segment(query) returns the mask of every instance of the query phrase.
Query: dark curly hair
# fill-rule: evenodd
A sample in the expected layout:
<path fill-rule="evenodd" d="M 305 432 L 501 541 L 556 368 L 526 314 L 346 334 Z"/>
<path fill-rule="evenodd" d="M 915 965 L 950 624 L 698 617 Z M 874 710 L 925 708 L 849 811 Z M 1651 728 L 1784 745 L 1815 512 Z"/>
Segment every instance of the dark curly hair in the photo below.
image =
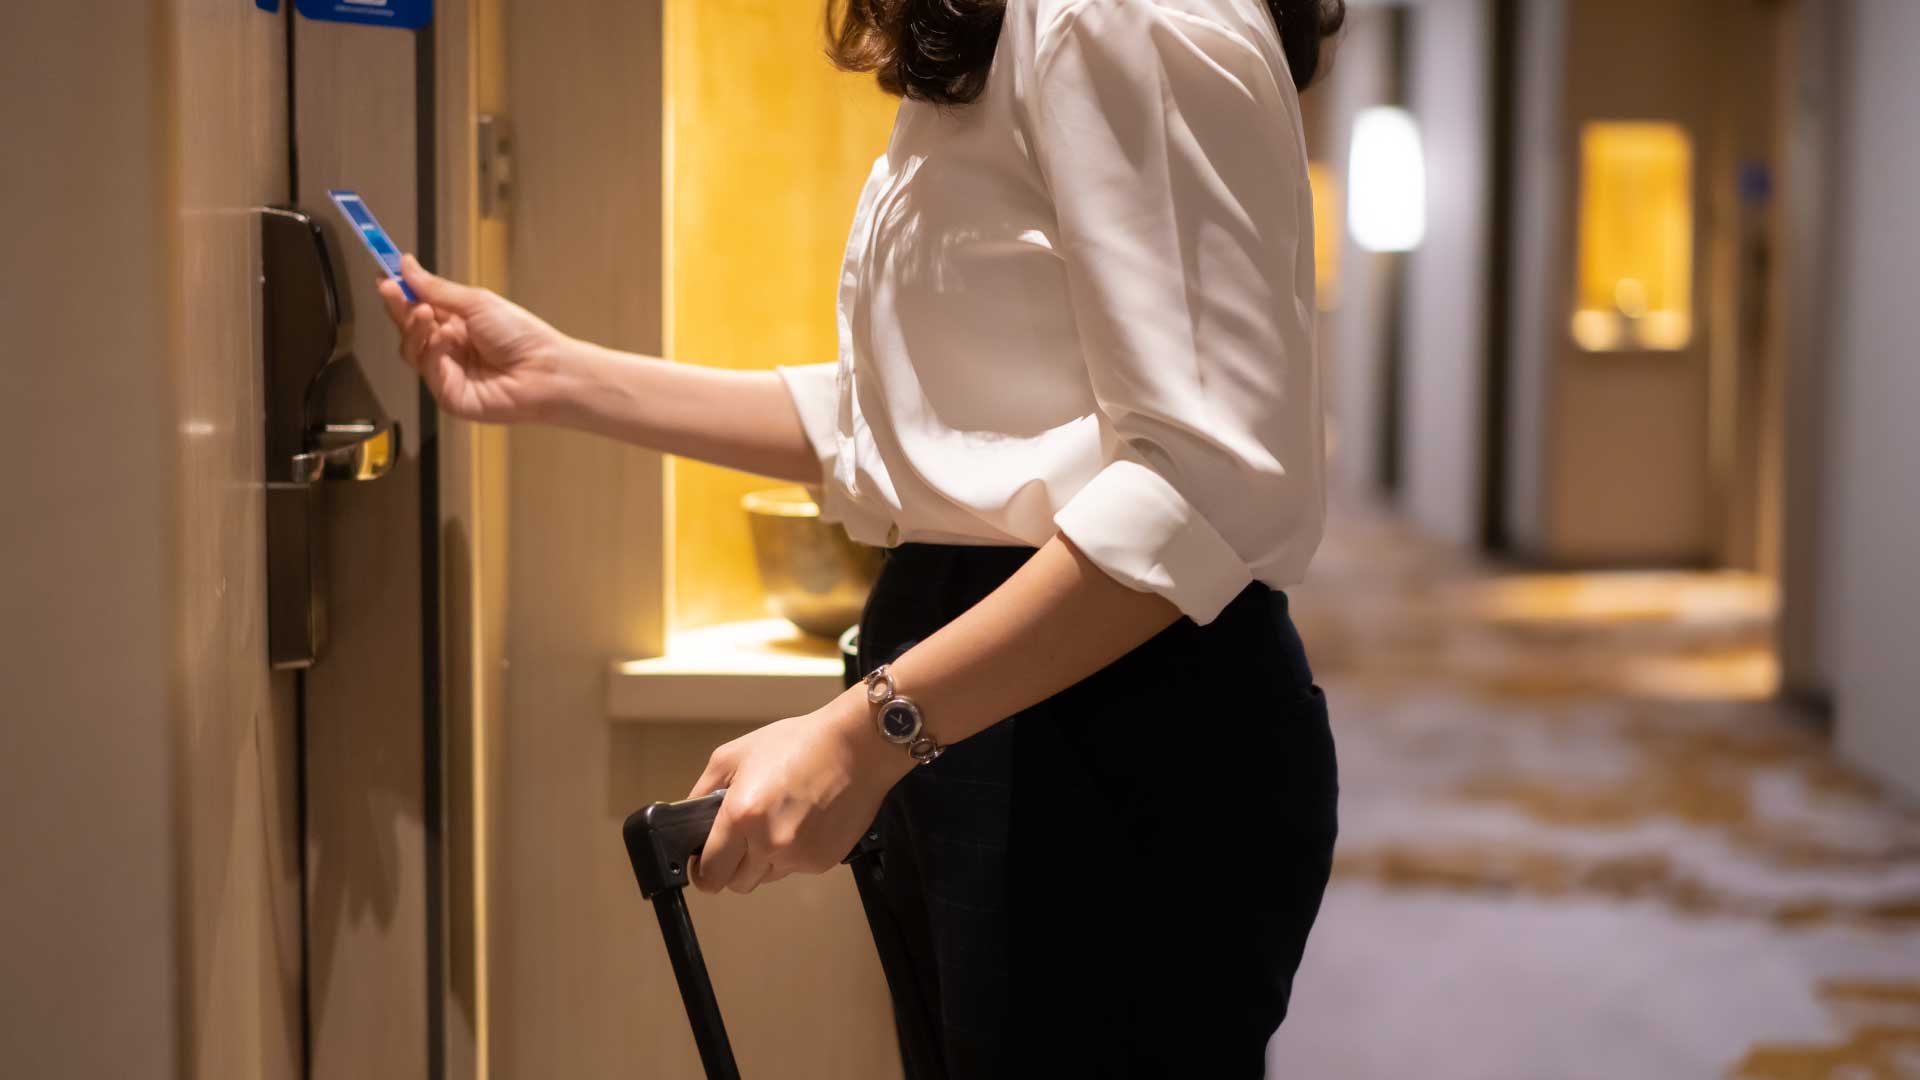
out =
<path fill-rule="evenodd" d="M 876 73 L 881 88 L 889 93 L 943 105 L 958 105 L 974 101 L 984 89 L 1001 26 L 1006 0 L 845 0 L 845 10 L 837 15 L 838 0 L 826 0 L 827 54 L 836 67 L 847 71 Z M 1339 30 L 1345 19 L 1345 0 L 1265 0 L 1275 22 L 1297 89 L 1305 89 L 1318 71 L 1321 41 Z"/>

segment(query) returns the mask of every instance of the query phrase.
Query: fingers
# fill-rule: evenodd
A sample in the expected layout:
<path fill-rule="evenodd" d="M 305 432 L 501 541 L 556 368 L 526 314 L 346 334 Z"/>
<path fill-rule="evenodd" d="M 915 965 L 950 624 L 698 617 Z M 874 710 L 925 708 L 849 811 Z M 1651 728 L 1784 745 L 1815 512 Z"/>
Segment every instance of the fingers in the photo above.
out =
<path fill-rule="evenodd" d="M 422 304 L 414 307 L 400 322 L 402 334 L 401 343 L 401 353 L 406 362 L 417 371 L 424 371 L 424 360 L 439 327 L 432 308 Z"/>
<path fill-rule="evenodd" d="M 420 372 L 421 377 L 436 402 L 456 415 L 466 418 L 472 418 L 457 399 L 456 387 L 461 374 L 460 363 L 440 345 L 440 335 L 436 334 L 427 347 Z"/>
<path fill-rule="evenodd" d="M 409 305 L 399 285 L 390 278 L 382 278 L 376 286 L 390 320 L 398 327 L 404 327 L 409 313 Z"/>
<path fill-rule="evenodd" d="M 712 753 L 705 769 L 688 794 L 687 798 L 698 798 L 728 785 L 735 770 L 735 755 L 732 743 L 721 746 Z"/>
<path fill-rule="evenodd" d="M 695 859 L 691 868 L 690 878 L 695 886 L 705 892 L 714 893 L 727 886 L 739 875 L 747 854 L 747 841 L 745 832 L 736 824 L 724 801 L 700 856 Z"/>
<path fill-rule="evenodd" d="M 745 857 L 746 837 L 739 827 L 737 810 L 743 800 L 731 797 L 723 801 L 703 850 L 690 868 L 690 881 L 705 892 L 716 892 L 732 881 Z M 729 742 L 713 752 L 705 769 L 688 794 L 688 799 L 701 797 L 728 785 L 735 771 L 733 745 Z"/>
<path fill-rule="evenodd" d="M 743 861 L 738 871 L 727 886 L 731 891 L 741 894 L 749 893 L 765 881 L 773 871 L 772 863 L 763 858 L 750 858 Z"/>
<path fill-rule="evenodd" d="M 483 294 L 481 290 L 442 278 L 427 271 L 411 254 L 403 255 L 401 272 L 408 286 L 419 299 L 437 308 L 456 313 L 471 311 Z"/>
<path fill-rule="evenodd" d="M 784 848 L 774 840 L 765 813 L 749 806 L 744 800 L 736 804 L 731 793 L 723 803 L 703 849 L 690 868 L 690 881 L 703 892 L 716 893 L 723 888 L 743 894 L 790 871 L 774 857 Z"/>

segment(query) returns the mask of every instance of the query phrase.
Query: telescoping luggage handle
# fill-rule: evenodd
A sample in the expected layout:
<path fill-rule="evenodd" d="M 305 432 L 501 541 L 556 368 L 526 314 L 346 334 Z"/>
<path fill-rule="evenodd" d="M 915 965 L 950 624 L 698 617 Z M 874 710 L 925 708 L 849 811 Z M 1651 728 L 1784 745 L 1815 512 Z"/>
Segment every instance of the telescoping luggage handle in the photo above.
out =
<path fill-rule="evenodd" d="M 624 839 L 642 896 L 653 904 L 706 1074 L 716 1080 L 738 1080 L 739 1073 L 684 897 L 691 859 L 703 849 L 727 789 L 721 789 L 700 798 L 670 803 L 655 803 L 629 815 L 623 827 Z M 874 933 L 876 948 L 894 1000 L 896 1030 L 910 1075 L 942 1080 L 946 1073 L 924 999 L 920 998 L 903 928 L 886 906 L 880 890 L 882 844 L 877 825 L 867 831 L 843 861 L 853 867 L 856 887 Z"/>
<path fill-rule="evenodd" d="M 642 896 L 653 904 L 705 1071 L 714 1080 L 739 1080 L 739 1072 L 684 897 L 691 858 L 701 852 L 727 789 L 721 789 L 702 797 L 669 803 L 657 802 L 632 813 L 623 826 L 624 839 Z"/>

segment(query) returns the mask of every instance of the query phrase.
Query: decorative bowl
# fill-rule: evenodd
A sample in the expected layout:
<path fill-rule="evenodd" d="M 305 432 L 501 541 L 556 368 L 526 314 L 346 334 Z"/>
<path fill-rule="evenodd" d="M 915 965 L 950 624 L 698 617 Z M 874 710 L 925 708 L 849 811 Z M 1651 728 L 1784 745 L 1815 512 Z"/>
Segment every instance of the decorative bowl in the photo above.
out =
<path fill-rule="evenodd" d="M 867 596 L 884 560 L 883 550 L 851 540 L 841 526 L 820 521 L 820 509 L 804 487 L 795 485 L 749 492 L 741 502 L 748 516 L 753 547 L 769 613 L 786 619 L 806 633 L 834 640 L 859 621 Z"/>

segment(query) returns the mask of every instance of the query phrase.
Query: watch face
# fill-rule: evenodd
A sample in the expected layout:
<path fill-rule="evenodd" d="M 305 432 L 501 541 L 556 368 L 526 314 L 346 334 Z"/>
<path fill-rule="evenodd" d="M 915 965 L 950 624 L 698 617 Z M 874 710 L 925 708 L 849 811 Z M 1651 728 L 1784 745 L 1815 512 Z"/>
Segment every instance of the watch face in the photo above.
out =
<path fill-rule="evenodd" d="M 891 741 L 899 743 L 908 742 L 919 733 L 922 722 L 920 713 L 915 703 L 903 698 L 895 698 L 880 708 L 878 720 L 883 735 Z"/>

